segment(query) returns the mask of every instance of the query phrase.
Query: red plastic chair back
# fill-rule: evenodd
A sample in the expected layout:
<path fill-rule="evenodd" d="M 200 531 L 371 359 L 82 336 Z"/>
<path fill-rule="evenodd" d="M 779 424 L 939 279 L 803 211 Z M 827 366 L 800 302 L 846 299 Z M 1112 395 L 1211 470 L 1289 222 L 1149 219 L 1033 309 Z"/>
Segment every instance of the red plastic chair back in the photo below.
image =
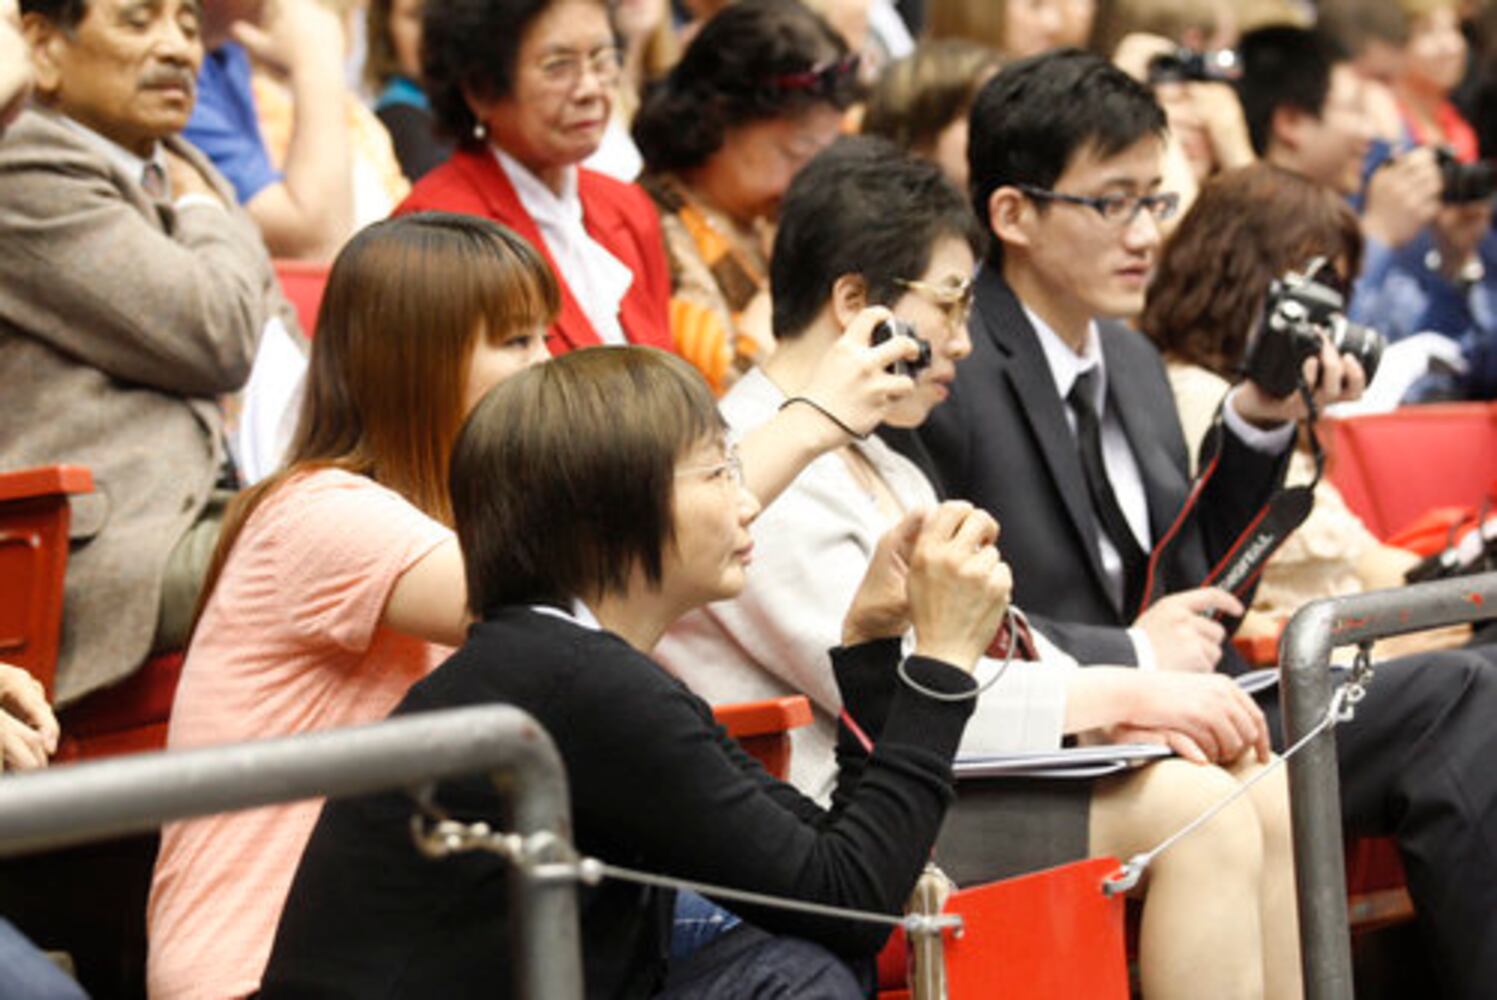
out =
<path fill-rule="evenodd" d="M 1463 403 L 1409 406 L 1384 414 L 1372 414 L 1326 421 L 1328 446 L 1333 457 L 1328 473 L 1349 506 L 1380 539 L 1387 540 L 1433 508 L 1477 505 L 1497 477 L 1497 403 Z"/>
<path fill-rule="evenodd" d="M 94 490 L 90 470 L 72 466 L 48 466 L 0 474 L 0 659 L 25 669 L 43 683 L 50 701 L 53 691 L 64 606 L 64 581 L 69 550 L 70 496 Z M 59 712 L 62 735 L 54 762 L 65 762 L 164 748 L 169 714 L 183 658 L 180 652 L 153 657 L 122 683 L 89 695 Z"/>
<path fill-rule="evenodd" d="M 962 935 L 946 934 L 944 948 L 950 1000 L 1049 1000 L 1075 997 L 1090 1000 L 1127 1000 L 1129 989 L 1124 927 L 1125 899 L 1103 895 L 1102 881 L 1121 867 L 1116 859 L 1104 856 L 956 892 L 947 904 L 946 912 L 961 913 L 965 922 Z M 903 932 L 897 930 L 879 958 L 880 1000 L 899 1000 L 909 995 L 905 988 L 907 944 Z"/>
<path fill-rule="evenodd" d="M 758 760 L 771 775 L 783 779 L 788 775 L 791 750 L 789 730 L 811 724 L 812 711 L 807 697 L 796 695 L 760 701 L 714 706 L 714 716 L 744 749 Z"/>
<path fill-rule="evenodd" d="M 92 492 L 92 476 L 86 467 L 54 466 L 0 473 L 0 659 L 24 669 L 42 683 L 51 698 L 59 645 L 70 519 L 69 494 Z"/>
<path fill-rule="evenodd" d="M 274 264 L 277 276 L 286 297 L 295 307 L 303 333 L 310 339 L 314 335 L 318 314 L 328 278 L 329 268 L 328 264 L 289 260 L 276 260 Z"/>

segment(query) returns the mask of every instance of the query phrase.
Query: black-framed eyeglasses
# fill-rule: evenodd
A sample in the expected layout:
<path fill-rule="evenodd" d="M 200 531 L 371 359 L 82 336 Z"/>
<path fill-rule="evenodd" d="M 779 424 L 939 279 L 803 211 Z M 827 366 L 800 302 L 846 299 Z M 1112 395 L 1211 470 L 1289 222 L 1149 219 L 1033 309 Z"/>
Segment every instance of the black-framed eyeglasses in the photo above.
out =
<path fill-rule="evenodd" d="M 1027 196 L 1037 200 L 1084 206 L 1094 209 L 1108 224 L 1122 226 L 1131 225 L 1141 212 L 1147 211 L 1156 222 L 1166 222 L 1179 211 L 1180 195 L 1174 192 L 1161 192 L 1142 195 L 1115 194 L 1096 196 L 1072 195 L 1024 184 L 1014 186 Z"/>
<path fill-rule="evenodd" d="M 804 92 L 813 96 L 832 97 L 846 88 L 856 77 L 860 63 L 859 56 L 852 54 L 837 60 L 823 63 L 802 71 L 777 74 L 769 79 L 770 88 L 779 92 Z"/>

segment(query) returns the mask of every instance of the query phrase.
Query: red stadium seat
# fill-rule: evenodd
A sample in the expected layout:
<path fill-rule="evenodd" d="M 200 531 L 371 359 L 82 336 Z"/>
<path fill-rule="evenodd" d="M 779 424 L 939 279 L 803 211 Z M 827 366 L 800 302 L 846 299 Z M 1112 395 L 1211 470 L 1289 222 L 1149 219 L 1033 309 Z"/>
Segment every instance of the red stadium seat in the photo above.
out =
<path fill-rule="evenodd" d="M 92 492 L 92 474 L 82 467 L 53 466 L 0 473 L 0 659 L 23 668 L 43 683 L 51 699 L 61 630 L 71 495 Z M 168 715 L 183 661 L 180 652 L 151 658 L 124 682 L 86 697 L 58 712 L 63 735 L 55 759 L 60 762 L 164 748 Z"/>
<path fill-rule="evenodd" d="M 1434 508 L 1478 505 L 1497 479 L 1497 403 L 1461 403 L 1408 406 L 1394 411 L 1326 421 L 1328 449 L 1332 457 L 1328 473 L 1349 506 L 1380 539 L 1388 540 Z"/>
<path fill-rule="evenodd" d="M 944 912 L 961 914 L 965 924 L 961 935 L 946 934 L 944 947 L 948 993 L 951 1000 L 1086 998 L 1090 1000 L 1125 1000 L 1130 993 L 1124 934 L 1124 898 L 1103 895 L 1102 881 L 1121 867 L 1114 858 L 1094 858 L 956 892 L 948 902 Z M 910 993 L 905 989 L 907 944 L 903 932 L 897 930 L 879 958 L 880 1000 L 904 1000 Z"/>
<path fill-rule="evenodd" d="M 0 474 L 0 659 L 23 668 L 42 683 L 51 699 L 59 644 L 70 513 L 69 495 L 93 492 L 92 474 L 85 467 L 54 466 Z"/>
<path fill-rule="evenodd" d="M 761 701 L 715 706 L 714 711 L 717 721 L 774 776 L 784 779 L 788 773 L 791 750 L 789 730 L 811 724 L 812 711 L 807 697 L 796 695 Z"/>
<path fill-rule="evenodd" d="M 277 276 L 285 295 L 295 308 L 304 334 L 310 339 L 315 331 L 317 318 L 329 274 L 329 264 L 290 260 L 276 260 L 274 264 Z"/>

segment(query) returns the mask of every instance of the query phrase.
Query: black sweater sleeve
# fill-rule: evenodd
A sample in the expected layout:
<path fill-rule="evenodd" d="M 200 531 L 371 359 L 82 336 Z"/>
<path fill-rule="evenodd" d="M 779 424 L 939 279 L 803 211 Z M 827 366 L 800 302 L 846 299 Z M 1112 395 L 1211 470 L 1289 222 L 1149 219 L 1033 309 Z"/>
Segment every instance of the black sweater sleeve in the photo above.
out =
<path fill-rule="evenodd" d="M 892 666 L 867 672 L 849 694 L 876 722 L 876 750 L 858 769 L 841 777 L 834 811 L 812 817 L 805 800 L 725 749 L 706 705 L 647 660 L 615 641 L 589 650 L 571 688 L 566 725 L 551 730 L 568 764 L 579 838 L 597 841 L 583 846 L 610 860 L 701 881 L 886 914 L 899 912 L 927 858 L 952 795 L 950 763 L 972 706 L 970 701 L 939 702 L 894 681 Z M 887 937 L 888 927 L 809 917 L 734 903 L 733 909 L 766 929 L 808 937 L 849 956 L 872 954 Z M 971 689 L 969 675 L 945 664 L 916 657 L 909 662 L 909 672 L 926 687 L 953 692 Z M 838 654 L 845 666 L 878 650 L 860 650 Z M 881 714 L 873 706 L 880 700 L 888 704 Z"/>

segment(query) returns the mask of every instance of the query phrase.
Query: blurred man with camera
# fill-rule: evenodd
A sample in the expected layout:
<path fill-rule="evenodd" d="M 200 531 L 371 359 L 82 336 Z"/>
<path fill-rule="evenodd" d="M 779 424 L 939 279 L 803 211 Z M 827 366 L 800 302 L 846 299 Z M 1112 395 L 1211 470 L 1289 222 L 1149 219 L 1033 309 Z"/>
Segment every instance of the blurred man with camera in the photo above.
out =
<path fill-rule="evenodd" d="M 1350 316 L 1396 341 L 1425 330 L 1461 339 L 1468 369 L 1475 356 L 1469 295 L 1485 274 L 1481 244 L 1488 236 L 1497 175 L 1487 163 L 1463 164 L 1442 148 L 1418 147 L 1381 158 L 1363 181 L 1373 147 L 1373 127 L 1366 105 L 1365 87 L 1376 85 L 1363 79 L 1340 44 L 1329 35 L 1292 27 L 1271 27 L 1252 32 L 1242 39 L 1239 90 L 1255 148 L 1267 160 L 1359 200 L 1364 240 L 1363 266 L 1351 300 Z M 1416 398 L 1464 392 L 1460 383 L 1440 378 L 1416 386 Z"/>
<path fill-rule="evenodd" d="M 1160 241 L 1158 223 L 1171 215 L 1174 199 L 1159 184 L 1164 115 L 1148 88 L 1095 57 L 1066 51 L 1011 65 L 986 85 L 972 107 L 969 152 L 974 206 L 993 238 L 977 277 L 971 356 L 959 368 L 950 399 L 933 413 L 921 435 L 948 493 L 988 509 L 1002 524 L 1004 556 L 1021 586 L 1017 592 L 1039 629 L 1084 663 L 1120 663 L 1161 670 L 1240 670 L 1218 617 L 1239 616 L 1251 590 L 1203 587 L 1246 528 L 1272 499 L 1308 394 L 1320 404 L 1356 397 L 1364 385 L 1362 366 L 1325 342 L 1309 354 L 1291 353 L 1307 389 L 1282 398 L 1249 380 L 1227 395 L 1215 470 L 1193 497 L 1184 438 L 1160 357 L 1142 336 L 1115 320 L 1140 312 Z M 1403 851 L 1416 904 L 1429 921 L 1442 963 L 1462 995 L 1491 996 L 1497 987 L 1497 874 L 1489 860 L 1497 850 L 1497 743 L 1489 720 L 1497 715 L 1497 669 L 1474 654 L 1442 654 L 1439 667 L 1419 669 L 1436 657 L 1386 662 L 1338 742 L 1345 827 L 1354 834 L 1395 834 Z"/>

